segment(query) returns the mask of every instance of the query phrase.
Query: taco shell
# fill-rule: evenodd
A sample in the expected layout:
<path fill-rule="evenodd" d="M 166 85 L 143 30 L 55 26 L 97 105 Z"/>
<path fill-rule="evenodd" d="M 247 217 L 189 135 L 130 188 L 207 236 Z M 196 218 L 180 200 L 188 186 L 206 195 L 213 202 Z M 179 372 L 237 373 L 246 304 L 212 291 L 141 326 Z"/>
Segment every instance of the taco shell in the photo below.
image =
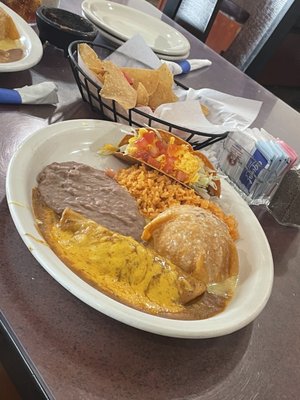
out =
<path fill-rule="evenodd" d="M 208 176 L 212 176 L 216 177 L 217 173 L 213 165 L 206 156 L 202 153 L 198 151 L 194 151 L 192 147 L 189 143 L 167 131 L 160 129 L 155 129 L 155 130 L 164 142 L 169 143 L 172 141 L 172 144 L 179 145 L 184 145 L 185 151 L 189 153 L 194 157 L 198 157 L 203 163 Z M 125 161 L 130 164 L 141 163 L 162 173 L 172 179 L 176 181 L 189 188 L 193 187 L 191 184 L 183 182 L 172 175 L 139 158 L 137 158 L 130 154 L 125 154 L 122 150 L 114 153 L 115 156 Z M 221 187 L 220 180 L 216 178 L 214 181 L 214 186 L 208 186 L 207 191 L 209 195 L 219 197 L 221 192 Z M 120 142 L 118 146 L 119 148 L 129 144 L 131 139 L 135 137 L 134 135 L 130 134 L 126 134 Z M 152 128 L 148 128 L 147 129 L 152 130 Z M 145 130 L 146 128 L 140 128 Z M 198 191 L 194 188 L 196 192 Z"/>

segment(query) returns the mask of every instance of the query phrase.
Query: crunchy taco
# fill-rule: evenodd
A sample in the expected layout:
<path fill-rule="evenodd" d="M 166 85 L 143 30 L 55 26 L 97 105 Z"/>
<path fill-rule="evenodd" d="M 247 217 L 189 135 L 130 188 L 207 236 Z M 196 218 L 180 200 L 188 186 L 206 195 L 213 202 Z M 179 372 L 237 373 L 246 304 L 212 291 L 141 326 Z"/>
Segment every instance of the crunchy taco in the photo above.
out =
<path fill-rule="evenodd" d="M 188 187 L 192 188 L 199 194 L 204 197 L 211 196 L 220 196 L 221 187 L 219 178 L 213 165 L 204 154 L 198 151 L 194 151 L 191 145 L 182 139 L 164 130 L 149 127 L 145 128 L 137 128 L 134 134 L 126 134 L 119 144 L 118 150 L 115 155 L 130 162 L 142 162 L 151 167 L 165 174 Z"/>

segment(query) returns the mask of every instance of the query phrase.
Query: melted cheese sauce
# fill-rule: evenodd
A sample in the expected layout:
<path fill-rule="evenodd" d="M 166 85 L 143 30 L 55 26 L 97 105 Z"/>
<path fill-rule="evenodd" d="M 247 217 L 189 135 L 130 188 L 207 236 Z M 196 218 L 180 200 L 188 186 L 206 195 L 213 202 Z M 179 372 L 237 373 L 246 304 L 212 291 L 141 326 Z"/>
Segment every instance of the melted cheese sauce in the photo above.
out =
<path fill-rule="evenodd" d="M 39 191 L 45 179 L 44 170 L 38 177 L 39 184 L 38 189 L 34 189 L 32 201 L 34 213 L 38 223 L 38 228 L 50 247 L 65 264 L 82 279 L 102 292 L 118 301 L 145 312 L 173 319 L 193 320 L 206 319 L 223 311 L 233 296 L 237 281 L 238 265 L 235 256 L 229 264 L 229 268 L 222 272 L 212 264 L 217 262 L 220 250 L 220 244 L 216 246 L 216 253 L 208 263 L 213 270 L 199 276 L 204 264 L 197 261 L 195 270 L 182 267 L 189 267 L 188 263 L 183 265 L 172 257 L 166 255 L 162 249 L 152 249 L 151 244 L 147 247 L 126 235 L 117 233 L 112 227 L 105 227 L 102 219 L 97 223 L 83 216 L 79 211 L 75 212 L 70 208 L 78 206 L 78 195 L 75 196 L 77 200 L 68 204 L 64 204 L 59 196 L 59 206 L 56 210 L 48 198 Z M 59 168 L 63 185 L 55 186 L 56 195 L 59 190 L 72 188 L 73 194 L 87 184 L 87 180 L 84 174 L 83 183 L 79 184 L 78 169 L 82 172 L 86 171 L 91 179 L 90 167 L 77 166 L 72 163 L 56 164 L 50 166 L 50 170 L 54 169 L 53 179 L 56 183 Z M 198 248 L 197 240 L 190 244 L 194 231 L 188 231 L 185 238 L 180 237 L 176 247 L 178 251 L 194 257 L 192 249 Z M 211 241 L 217 234 L 211 225 L 206 233 Z M 71 176 L 76 175 L 76 185 L 73 179 L 67 184 L 71 170 Z M 113 206 L 107 213 L 112 214 L 116 211 Z M 52 184 L 45 186 L 53 193 L 52 180 Z M 177 231 L 182 232 L 182 227 L 171 235 L 175 239 Z M 65 210 L 60 219 L 61 207 Z M 103 186 L 103 182 L 95 185 L 99 187 Z M 70 172 L 65 177 L 65 169 Z M 187 243 L 187 248 L 183 247 L 183 242 Z M 184 206 L 180 206 L 181 210 L 185 210 Z M 187 225 L 192 226 L 192 220 Z M 159 227 L 154 223 L 154 228 Z"/>
<path fill-rule="evenodd" d="M 0 49 L 3 50 L 8 50 L 16 48 L 21 48 L 22 46 L 22 44 L 20 40 L 14 40 L 6 38 L 7 39 L 4 39 L 0 40 Z"/>
<path fill-rule="evenodd" d="M 184 302 L 197 297 L 205 291 L 205 286 L 183 272 L 170 262 L 160 256 L 152 250 L 147 248 L 130 237 L 113 232 L 69 209 L 65 210 L 61 219 L 52 210 L 45 206 L 41 206 L 33 200 L 33 205 L 36 216 L 44 222 L 38 227 L 49 245 L 61 260 L 74 272 L 84 280 L 103 292 L 120 301 L 133 307 L 152 314 L 177 313 L 184 310 Z"/>

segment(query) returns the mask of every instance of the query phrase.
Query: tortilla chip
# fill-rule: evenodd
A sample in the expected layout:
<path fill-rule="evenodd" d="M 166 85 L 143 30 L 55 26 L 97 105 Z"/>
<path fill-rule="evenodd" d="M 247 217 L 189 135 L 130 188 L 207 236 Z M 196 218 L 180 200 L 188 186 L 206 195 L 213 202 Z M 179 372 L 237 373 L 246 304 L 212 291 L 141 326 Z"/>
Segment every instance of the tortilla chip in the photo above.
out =
<path fill-rule="evenodd" d="M 159 73 L 159 82 L 156 90 L 149 98 L 149 105 L 154 111 L 159 105 L 163 104 L 177 102 L 178 98 L 173 91 L 173 86 L 174 82 L 173 75 L 165 63 L 157 70 Z"/>
<path fill-rule="evenodd" d="M 158 87 L 156 91 L 153 95 L 149 97 L 149 102 L 148 104 L 151 109 L 154 110 L 159 106 L 162 104 L 172 103 L 177 101 L 178 97 L 174 94 L 172 89 L 166 86 L 163 82 L 159 82 L 159 83 Z"/>
<path fill-rule="evenodd" d="M 120 69 L 127 74 L 133 81 L 133 87 L 137 90 L 139 82 L 140 83 L 142 83 L 149 95 L 152 95 L 155 91 L 158 85 L 159 79 L 159 72 L 160 71 L 156 70 L 137 68 L 127 68 L 125 67 Z"/>
<path fill-rule="evenodd" d="M 88 45 L 85 43 L 80 43 L 78 46 L 78 51 L 85 65 L 93 72 L 97 75 L 101 82 L 103 81 L 103 75 L 105 71 L 104 72 L 103 64 L 102 60 L 98 57 L 97 53 Z"/>
<path fill-rule="evenodd" d="M 103 67 L 105 71 L 103 87 L 100 91 L 100 96 L 107 99 L 115 100 L 119 104 L 125 109 L 130 109 L 135 107 L 137 99 L 137 93 L 135 89 L 131 87 L 124 75 L 118 67 L 110 61 L 103 61 Z"/>
<path fill-rule="evenodd" d="M 137 87 L 137 98 L 136 105 L 139 106 L 147 106 L 149 101 L 149 95 L 146 89 L 142 83 L 140 81 Z"/>
<path fill-rule="evenodd" d="M 209 108 L 206 106 L 202 104 L 200 104 L 201 109 L 205 117 L 206 116 L 209 114 Z"/>
<path fill-rule="evenodd" d="M 167 65 L 168 64 L 163 63 L 158 70 L 159 74 L 159 79 L 160 81 L 164 81 L 166 85 L 174 86 L 173 85 L 174 81 L 172 72 L 170 70 Z"/>
<path fill-rule="evenodd" d="M 9 14 L 7 14 L 0 6 L 0 40 L 8 39 L 15 40 L 19 39 L 20 35 L 13 20 Z"/>
<path fill-rule="evenodd" d="M 171 72 L 164 62 L 157 70 L 138 68 L 120 68 L 110 61 L 102 61 L 90 46 L 86 44 L 80 44 L 78 48 L 79 53 L 83 61 L 90 70 L 95 73 L 103 85 L 100 95 L 104 98 L 114 100 L 126 109 L 130 109 L 136 106 L 144 106 L 148 105 L 154 110 L 160 105 L 164 103 L 169 103 L 176 102 L 178 99 L 173 90 L 174 79 Z"/>

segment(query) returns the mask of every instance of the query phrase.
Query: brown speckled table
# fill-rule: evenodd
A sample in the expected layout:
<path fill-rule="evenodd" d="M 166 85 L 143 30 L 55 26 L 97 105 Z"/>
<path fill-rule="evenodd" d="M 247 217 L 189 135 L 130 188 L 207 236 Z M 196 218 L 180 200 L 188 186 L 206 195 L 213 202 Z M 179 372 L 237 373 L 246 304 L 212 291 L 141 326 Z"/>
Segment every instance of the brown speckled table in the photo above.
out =
<path fill-rule="evenodd" d="M 284 227 L 277 224 L 263 207 L 254 210 L 269 240 L 274 259 L 275 280 L 271 297 L 264 310 L 254 322 L 237 332 L 227 336 L 208 340 L 183 340 L 159 336 L 134 329 L 107 317 L 84 304 L 61 286 L 40 266 L 23 243 L 10 217 L 5 196 L 5 175 L 9 161 L 19 143 L 32 132 L 50 123 L 62 120 L 82 118 L 99 118 L 82 102 L 68 63 L 62 52 L 48 45 L 44 49 L 44 54 L 40 64 L 24 72 L 0 74 L 0 87 L 18 87 L 47 80 L 55 81 L 59 88 L 59 103 L 58 107 L 46 106 L 0 106 L 0 303 L 2 315 L 11 333 L 17 340 L 17 344 L 45 389 L 46 396 L 61 400 L 83 399 L 128 400 L 194 400 L 198 399 L 213 400 L 223 399 L 267 400 L 298 399 L 300 391 L 299 367 L 300 351 L 299 329 L 300 325 L 299 297 L 300 293 L 300 234 L 298 229 Z M 254 125 L 267 129 L 275 136 L 280 136 L 300 153 L 300 115 L 228 63 L 186 32 L 191 44 L 191 57 L 212 59 L 213 65 L 208 69 L 192 73 L 180 79 L 187 85 L 195 88 L 208 87 L 233 94 L 263 101 L 262 109 Z M 141 0 L 122 1 L 160 17 L 160 12 L 148 3 Z M 80 0 L 63 1 L 60 6 L 80 13 Z"/>

